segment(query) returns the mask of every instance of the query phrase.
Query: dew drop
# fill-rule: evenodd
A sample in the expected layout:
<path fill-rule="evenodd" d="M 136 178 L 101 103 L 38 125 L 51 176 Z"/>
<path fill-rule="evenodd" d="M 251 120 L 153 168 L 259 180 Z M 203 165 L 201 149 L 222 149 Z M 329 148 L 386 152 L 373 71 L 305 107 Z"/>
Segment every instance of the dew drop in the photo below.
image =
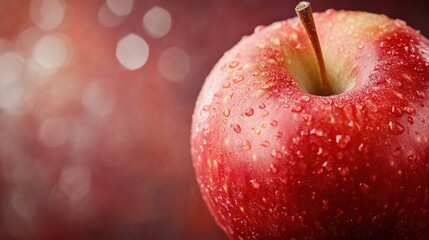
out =
<path fill-rule="evenodd" d="M 310 96 L 305 95 L 301 97 L 301 100 L 305 102 L 309 102 L 310 100 Z"/>
<path fill-rule="evenodd" d="M 273 149 L 271 153 L 271 155 L 274 159 L 281 160 L 283 156 L 283 154 L 279 151 L 275 149 Z"/>
<path fill-rule="evenodd" d="M 241 126 L 239 124 L 235 124 L 234 126 L 233 124 L 233 129 L 236 133 L 240 133 L 241 131 Z"/>
<path fill-rule="evenodd" d="M 260 109 L 265 109 L 266 105 L 263 103 L 262 102 L 259 106 Z"/>
<path fill-rule="evenodd" d="M 349 173 L 349 168 L 347 167 L 342 167 L 344 168 L 340 167 L 339 166 L 338 170 L 341 176 L 347 176 Z"/>
<path fill-rule="evenodd" d="M 298 113 L 302 111 L 303 110 L 302 106 L 298 105 L 296 105 L 290 110 L 293 112 Z"/>
<path fill-rule="evenodd" d="M 415 115 L 416 113 L 416 111 L 413 107 L 409 106 L 407 107 L 405 107 L 404 110 L 407 114 L 411 115 Z"/>
<path fill-rule="evenodd" d="M 240 82 L 244 80 L 244 77 L 241 75 L 237 75 L 233 77 L 233 82 L 236 83 Z"/>
<path fill-rule="evenodd" d="M 324 132 L 320 129 L 314 129 L 316 128 L 310 130 L 310 134 L 314 134 L 320 137 L 323 136 Z"/>
<path fill-rule="evenodd" d="M 336 142 L 339 148 L 340 147 L 342 149 L 346 148 L 350 142 L 351 141 L 351 137 L 348 135 L 337 135 L 336 138 Z"/>
<path fill-rule="evenodd" d="M 252 149 L 251 144 L 249 140 L 243 140 L 242 143 L 241 148 L 242 146 L 242 149 L 247 151 L 251 149 L 251 147 Z"/>
<path fill-rule="evenodd" d="M 282 138 L 283 134 L 283 133 L 279 131 L 278 133 L 277 131 L 276 138 Z"/>
<path fill-rule="evenodd" d="M 394 135 L 398 135 L 402 133 L 403 133 L 404 129 L 404 127 L 399 123 L 395 121 L 390 121 L 388 125 L 390 130 Z"/>
<path fill-rule="evenodd" d="M 326 161 L 322 164 L 322 168 L 323 167 L 328 171 L 332 171 L 333 167 L 333 164 L 331 162 L 327 161 Z"/>
<path fill-rule="evenodd" d="M 269 115 L 269 111 L 265 110 L 263 110 L 262 115 L 262 117 L 267 117 L 265 116 Z"/>
<path fill-rule="evenodd" d="M 318 149 L 317 155 L 322 155 L 323 153 L 323 149 L 324 148 L 320 147 Z"/>
<path fill-rule="evenodd" d="M 414 120 L 410 115 L 407 119 L 407 120 L 410 124 L 414 124 Z"/>
<path fill-rule="evenodd" d="M 230 108 L 228 108 L 224 110 L 223 114 L 225 117 L 229 117 L 230 116 L 230 112 L 231 112 Z"/>
<path fill-rule="evenodd" d="M 248 117 L 252 116 L 254 114 L 254 110 L 251 108 L 247 108 L 245 112 L 245 115 Z"/>
<path fill-rule="evenodd" d="M 270 142 L 267 140 L 265 140 L 261 142 L 260 145 L 264 147 L 266 147 L 270 146 Z"/>
<path fill-rule="evenodd" d="M 402 117 L 403 115 L 403 111 L 399 108 L 394 106 L 393 105 L 391 110 L 394 115 L 398 117 Z"/>
<path fill-rule="evenodd" d="M 272 163 L 270 166 L 272 172 L 275 173 L 277 172 L 277 167 L 276 169 Z"/>
<path fill-rule="evenodd" d="M 274 120 L 273 119 L 270 123 L 271 126 L 277 126 L 278 125 L 278 121 Z"/>
<path fill-rule="evenodd" d="M 379 46 L 382 48 L 384 48 L 384 42 L 380 42 Z"/>
<path fill-rule="evenodd" d="M 230 87 L 230 83 L 229 82 L 225 82 L 224 84 L 223 82 L 223 88 L 229 88 Z"/>
<path fill-rule="evenodd" d="M 311 122 L 312 118 L 312 115 L 308 114 L 304 114 L 303 117 L 304 120 L 308 122 Z"/>
<path fill-rule="evenodd" d="M 364 183 L 359 183 L 359 188 L 362 193 L 367 194 L 369 192 L 370 188 L 370 186 L 368 184 Z"/>
<path fill-rule="evenodd" d="M 417 90 L 416 93 L 419 98 L 424 99 L 425 97 L 425 93 L 419 90 Z"/>
<path fill-rule="evenodd" d="M 228 65 L 230 68 L 234 68 L 238 66 L 239 62 L 237 61 L 233 61 L 228 64 Z"/>
<path fill-rule="evenodd" d="M 260 184 L 255 180 L 250 180 L 250 182 L 253 188 L 258 189 L 260 186 Z"/>

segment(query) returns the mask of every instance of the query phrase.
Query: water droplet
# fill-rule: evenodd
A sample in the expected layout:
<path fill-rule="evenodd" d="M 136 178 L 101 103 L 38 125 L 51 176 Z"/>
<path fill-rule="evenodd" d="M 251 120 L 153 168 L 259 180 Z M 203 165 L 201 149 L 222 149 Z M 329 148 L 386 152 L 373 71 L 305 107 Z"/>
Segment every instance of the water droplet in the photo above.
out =
<path fill-rule="evenodd" d="M 269 111 L 265 110 L 263 110 L 262 115 L 262 117 L 267 117 L 265 116 L 269 115 Z"/>
<path fill-rule="evenodd" d="M 236 68 L 234 67 L 238 66 L 239 62 L 237 61 L 233 61 L 231 62 L 230 62 L 228 66 L 231 68 Z"/>
<path fill-rule="evenodd" d="M 394 135 L 398 135 L 402 133 L 404 131 L 404 127 L 399 123 L 395 121 L 390 121 L 388 125 L 390 130 Z"/>
<path fill-rule="evenodd" d="M 305 102 L 309 102 L 310 100 L 310 96 L 306 95 L 305 95 L 301 97 L 301 100 Z"/>
<path fill-rule="evenodd" d="M 260 186 L 260 184 L 255 180 L 250 180 L 250 182 L 253 188 L 258 189 Z"/>
<path fill-rule="evenodd" d="M 359 183 L 359 188 L 362 193 L 367 194 L 369 192 L 370 188 L 370 186 L 368 184 L 364 183 Z"/>
<path fill-rule="evenodd" d="M 249 150 L 252 148 L 251 145 L 250 141 L 248 140 L 243 140 L 242 143 L 242 145 L 241 145 L 243 149 L 244 150 L 248 151 Z"/>
<path fill-rule="evenodd" d="M 416 93 L 419 98 L 424 99 L 425 97 L 425 93 L 419 90 L 417 90 Z"/>
<path fill-rule="evenodd" d="M 277 167 L 276 169 L 272 163 L 270 166 L 272 172 L 275 173 L 277 172 Z"/>
<path fill-rule="evenodd" d="M 310 134 L 314 134 L 320 137 L 323 136 L 324 132 L 320 129 L 311 129 L 310 132 Z"/>
<path fill-rule="evenodd" d="M 327 161 L 326 161 L 322 164 L 322 168 L 323 167 L 328 171 L 332 171 L 333 167 L 333 164 L 331 162 Z"/>
<path fill-rule="evenodd" d="M 407 120 L 410 124 L 414 124 L 414 120 L 410 115 L 407 119 Z"/>
<path fill-rule="evenodd" d="M 276 138 L 281 138 L 283 135 L 283 133 L 279 131 L 278 133 L 277 131 Z"/>
<path fill-rule="evenodd" d="M 270 123 L 271 126 L 277 126 L 278 125 L 278 121 L 274 120 L 273 119 Z"/>
<path fill-rule="evenodd" d="M 266 105 L 263 103 L 262 102 L 259 106 L 260 109 L 265 109 Z"/>
<path fill-rule="evenodd" d="M 259 72 L 258 71 L 254 71 L 252 74 L 252 76 L 258 76 L 259 74 Z"/>
<path fill-rule="evenodd" d="M 379 46 L 382 48 L 384 48 L 384 42 L 380 42 Z"/>
<path fill-rule="evenodd" d="M 223 114 L 225 117 L 229 117 L 230 116 L 230 112 L 231 112 L 230 108 L 228 108 L 224 110 Z"/>
<path fill-rule="evenodd" d="M 318 149 L 317 155 L 322 155 L 323 153 L 323 149 L 324 148 L 320 147 Z"/>
<path fill-rule="evenodd" d="M 339 167 L 338 170 L 341 176 L 345 176 L 349 174 L 349 168 L 347 167 Z"/>
<path fill-rule="evenodd" d="M 233 77 L 233 82 L 236 83 L 243 81 L 244 79 L 243 75 L 237 75 Z"/>
<path fill-rule="evenodd" d="M 264 140 L 260 145 L 264 147 L 266 147 L 270 146 L 270 142 L 268 140 Z"/>
<path fill-rule="evenodd" d="M 290 110 L 293 112 L 298 113 L 302 111 L 303 110 L 302 106 L 298 105 L 296 105 Z"/>
<path fill-rule="evenodd" d="M 279 151 L 275 149 L 273 149 L 271 153 L 271 156 L 276 159 L 279 160 L 281 160 L 283 156 L 283 154 Z"/>
<path fill-rule="evenodd" d="M 304 120 L 308 122 L 311 122 L 312 118 L 312 115 L 308 114 L 304 114 L 303 117 Z"/>
<path fill-rule="evenodd" d="M 239 124 L 235 124 L 234 126 L 233 124 L 233 129 L 236 133 L 240 133 L 241 131 L 241 126 Z"/>
<path fill-rule="evenodd" d="M 402 117 L 403 115 L 403 113 L 401 109 L 397 107 L 393 106 L 392 105 L 392 110 L 391 110 L 394 115 L 398 117 Z"/>
<path fill-rule="evenodd" d="M 416 113 L 416 111 L 413 107 L 409 106 L 407 107 L 405 107 L 404 110 L 407 114 L 411 115 L 415 115 Z"/>
<path fill-rule="evenodd" d="M 230 83 L 229 82 L 225 82 L 224 84 L 223 82 L 223 88 L 229 88 L 230 87 Z"/>
<path fill-rule="evenodd" d="M 300 150 L 296 151 L 296 153 L 297 157 L 302 159 L 303 157 L 304 159 L 304 156 Z"/>
<path fill-rule="evenodd" d="M 351 137 L 348 135 L 337 135 L 336 138 L 336 142 L 339 148 L 340 147 L 342 149 L 346 148 L 350 142 L 351 141 Z"/>
<path fill-rule="evenodd" d="M 254 110 L 251 108 L 247 108 L 245 112 L 245 115 L 248 117 L 252 116 L 254 114 Z"/>

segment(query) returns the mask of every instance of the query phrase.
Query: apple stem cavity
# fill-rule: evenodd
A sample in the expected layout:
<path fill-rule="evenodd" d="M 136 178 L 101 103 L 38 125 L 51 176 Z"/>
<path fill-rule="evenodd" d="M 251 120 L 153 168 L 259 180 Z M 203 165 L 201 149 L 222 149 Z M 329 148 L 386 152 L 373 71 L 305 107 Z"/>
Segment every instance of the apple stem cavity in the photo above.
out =
<path fill-rule="evenodd" d="M 309 38 L 313 48 L 316 57 L 319 74 L 319 94 L 323 96 L 327 96 L 334 94 L 328 82 L 327 75 L 322 52 L 314 20 L 312 12 L 312 8 L 310 3 L 303 1 L 296 6 L 295 10 L 303 25 Z"/>

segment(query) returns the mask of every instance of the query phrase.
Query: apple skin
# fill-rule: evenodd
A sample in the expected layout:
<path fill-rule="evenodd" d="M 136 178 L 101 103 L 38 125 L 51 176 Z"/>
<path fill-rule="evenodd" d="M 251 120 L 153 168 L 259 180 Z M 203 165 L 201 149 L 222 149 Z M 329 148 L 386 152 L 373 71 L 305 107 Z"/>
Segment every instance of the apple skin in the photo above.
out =
<path fill-rule="evenodd" d="M 257 27 L 254 34 L 245 37 L 221 58 L 207 78 L 199 97 L 194 111 L 191 140 L 193 163 L 203 197 L 217 222 L 231 239 L 420 239 L 426 230 L 429 222 L 429 90 L 429 41 L 402 21 L 371 13 L 330 10 L 314 14 L 330 83 L 335 94 L 323 97 L 310 93 L 317 93 L 317 86 L 312 86 L 312 79 L 317 78 L 317 70 L 310 43 L 302 26 L 297 18 L 275 23 L 267 27 Z"/>

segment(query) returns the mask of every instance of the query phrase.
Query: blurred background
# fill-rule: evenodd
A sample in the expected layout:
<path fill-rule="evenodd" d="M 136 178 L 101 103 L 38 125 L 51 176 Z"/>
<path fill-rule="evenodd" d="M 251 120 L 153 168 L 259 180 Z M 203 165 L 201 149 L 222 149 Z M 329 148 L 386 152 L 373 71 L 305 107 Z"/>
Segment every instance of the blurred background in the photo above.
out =
<path fill-rule="evenodd" d="M 214 222 L 200 195 L 193 171 L 189 144 L 191 117 L 197 96 L 207 74 L 223 53 L 240 40 L 243 35 L 251 34 L 257 25 L 264 25 L 295 16 L 294 8 L 298 1 L 270 0 L 84 0 L 0 0 L 0 239 L 226 239 Z M 329 8 L 370 11 L 402 19 L 429 37 L 429 4 L 425 1 L 356 0 L 322 1 L 313 2 L 313 11 L 323 11 Z"/>

